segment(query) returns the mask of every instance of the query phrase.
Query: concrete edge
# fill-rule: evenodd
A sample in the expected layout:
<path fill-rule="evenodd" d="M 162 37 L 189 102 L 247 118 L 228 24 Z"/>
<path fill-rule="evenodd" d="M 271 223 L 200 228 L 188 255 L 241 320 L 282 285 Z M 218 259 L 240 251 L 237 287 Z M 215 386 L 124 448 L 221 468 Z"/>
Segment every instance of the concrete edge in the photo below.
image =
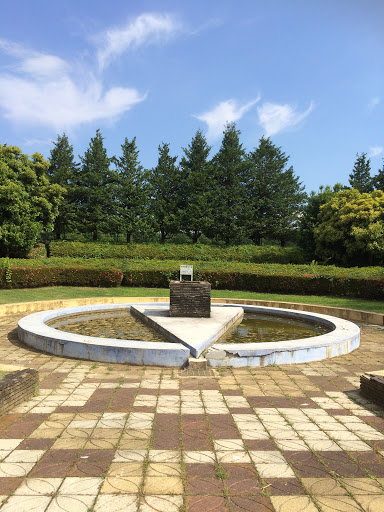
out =
<path fill-rule="evenodd" d="M 215 367 L 222 366 L 233 366 L 237 367 L 250 366 L 263 366 L 273 364 L 286 364 L 301 363 L 326 359 L 349 353 L 360 345 L 360 328 L 350 321 L 335 317 L 318 313 L 314 315 L 309 312 L 299 311 L 294 311 L 287 309 L 248 305 L 243 307 L 245 312 L 250 312 L 256 309 L 268 313 L 274 313 L 289 317 L 305 317 L 310 321 L 319 322 L 334 328 L 332 332 L 312 338 L 263 343 L 235 344 L 215 344 L 206 352 L 205 356 L 211 366 Z"/>
<path fill-rule="evenodd" d="M 127 303 L 123 304 L 98 304 L 64 308 L 53 310 L 45 310 L 33 313 L 22 318 L 18 324 L 18 338 L 27 345 L 47 353 L 59 356 L 94 361 L 138 365 L 148 365 L 174 367 L 181 367 L 186 365 L 191 352 L 182 344 L 170 343 L 142 342 L 134 340 L 121 340 L 84 336 L 60 331 L 46 325 L 45 322 L 58 316 L 73 313 L 103 309 L 115 309 L 127 307 Z"/>
<path fill-rule="evenodd" d="M 249 299 L 212 298 L 210 303 L 230 303 L 236 305 L 256 305 L 299 310 L 329 315 L 352 321 L 377 325 L 384 326 L 384 313 L 379 313 L 353 309 L 302 303 L 294 303 L 279 301 L 272 301 Z M 38 301 L 4 304 L 0 305 L 0 315 L 24 313 L 85 305 L 102 304 L 131 303 L 160 303 L 169 302 L 169 297 L 95 297 L 93 298 L 70 299 Z"/>
<path fill-rule="evenodd" d="M 145 323 L 162 334 L 172 342 L 175 343 L 179 343 L 185 346 L 190 350 L 191 354 L 194 358 L 198 358 L 202 353 L 206 349 L 212 345 L 217 340 L 233 325 L 242 319 L 244 311 L 243 308 L 238 305 L 234 306 L 238 311 L 211 336 L 208 338 L 202 338 L 198 341 L 192 342 L 188 342 L 174 333 L 168 330 L 157 321 L 138 309 L 133 304 L 131 307 L 131 313 Z M 225 305 L 229 307 L 234 305 Z M 214 306 L 215 309 L 220 306 Z M 179 316 L 174 318 L 180 318 Z"/>

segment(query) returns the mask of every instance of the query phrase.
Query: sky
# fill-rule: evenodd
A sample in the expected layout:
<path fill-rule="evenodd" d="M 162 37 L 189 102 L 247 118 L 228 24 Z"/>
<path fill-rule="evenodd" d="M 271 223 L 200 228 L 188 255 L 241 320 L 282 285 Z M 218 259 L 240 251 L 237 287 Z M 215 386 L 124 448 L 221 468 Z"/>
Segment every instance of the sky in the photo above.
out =
<path fill-rule="evenodd" d="M 84 154 L 97 129 L 101 130 L 108 156 L 120 155 L 124 139 L 135 137 L 142 165 L 149 169 L 157 164 L 159 144 L 169 142 L 171 154 L 181 157 L 198 129 L 202 130 L 212 148 L 211 157 L 219 150 L 226 122 L 234 122 L 241 132 L 240 140 L 247 151 L 255 150 L 262 136 L 268 137 L 290 157 L 289 163 L 308 191 L 339 182 L 347 185 L 357 154 L 368 153 L 373 175 L 382 167 L 384 155 L 384 1 L 380 0 L 197 0 L 193 2 L 170 0 L 110 1 L 92 0 L 14 0 L 1 4 L 0 29 L 0 144 L 19 146 L 28 155 L 38 151 L 48 158 L 58 134 L 66 133 L 77 157 Z"/>

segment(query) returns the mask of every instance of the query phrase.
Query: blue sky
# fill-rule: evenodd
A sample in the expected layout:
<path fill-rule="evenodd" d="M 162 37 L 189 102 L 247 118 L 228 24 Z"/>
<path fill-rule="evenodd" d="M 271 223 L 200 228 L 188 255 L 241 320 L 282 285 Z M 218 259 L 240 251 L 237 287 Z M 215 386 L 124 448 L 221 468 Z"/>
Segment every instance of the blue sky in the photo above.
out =
<path fill-rule="evenodd" d="M 261 136 L 266 135 L 290 157 L 290 163 L 308 191 L 327 184 L 347 183 L 357 153 L 366 152 L 370 157 L 373 174 L 381 167 L 384 150 L 384 2 L 380 0 L 218 0 L 186 2 L 172 0 L 110 1 L 66 0 L 15 0 L 2 3 L 0 22 L 0 143 L 19 146 L 26 153 L 41 152 L 47 157 L 57 134 L 67 133 L 76 155 L 84 153 L 97 128 L 101 130 L 109 156 L 118 155 L 125 137 L 136 138 L 142 164 L 148 168 L 156 165 L 159 143 L 170 142 L 172 154 L 179 156 L 200 127 L 212 146 L 211 156 L 219 149 L 225 121 L 235 121 L 245 148 L 250 151 L 256 147 Z"/>

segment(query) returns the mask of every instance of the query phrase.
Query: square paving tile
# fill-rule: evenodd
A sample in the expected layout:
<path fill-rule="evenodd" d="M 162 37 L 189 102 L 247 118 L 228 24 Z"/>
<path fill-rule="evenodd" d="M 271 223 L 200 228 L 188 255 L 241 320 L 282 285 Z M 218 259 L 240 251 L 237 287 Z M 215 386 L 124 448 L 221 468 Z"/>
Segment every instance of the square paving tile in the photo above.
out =
<path fill-rule="evenodd" d="M 28 478 L 23 481 L 21 485 L 15 490 L 14 495 L 20 495 L 24 496 L 33 495 L 44 495 L 49 496 L 57 492 L 58 489 L 63 482 L 63 478 Z"/>
<path fill-rule="evenodd" d="M 34 511 L 45 512 L 48 506 L 52 499 L 50 496 L 22 496 L 16 495 L 14 496 L 10 496 L 8 500 L 1 508 L 1 512 L 27 512 Z"/>
<path fill-rule="evenodd" d="M 270 498 L 276 512 L 318 512 L 317 508 L 311 499 L 307 496 L 272 496 Z"/>

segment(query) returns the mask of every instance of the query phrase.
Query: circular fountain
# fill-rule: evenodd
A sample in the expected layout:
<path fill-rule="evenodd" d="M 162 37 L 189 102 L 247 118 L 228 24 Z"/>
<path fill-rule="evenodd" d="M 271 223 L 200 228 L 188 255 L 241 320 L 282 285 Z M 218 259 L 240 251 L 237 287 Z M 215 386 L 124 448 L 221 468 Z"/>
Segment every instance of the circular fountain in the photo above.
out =
<path fill-rule="evenodd" d="M 190 357 L 198 358 L 204 356 L 211 366 L 264 366 L 270 364 L 283 364 L 300 363 L 325 359 L 345 354 L 357 348 L 360 342 L 360 329 L 351 322 L 331 316 L 287 309 L 248 305 L 240 307 L 236 304 L 219 304 L 211 306 L 211 318 L 203 318 L 169 317 L 169 303 L 141 303 L 133 302 L 120 304 L 100 304 L 43 311 L 26 316 L 19 321 L 18 334 L 21 341 L 32 347 L 55 355 L 95 361 L 141 365 L 156 365 L 172 367 L 181 367 L 187 365 Z M 59 329 L 63 318 L 88 312 L 105 312 L 109 310 L 128 310 L 138 318 L 165 336 L 166 341 L 152 341 L 133 339 L 120 339 L 71 333 Z M 244 313 L 250 315 L 262 313 L 268 317 L 315 324 L 326 330 L 324 334 L 287 340 L 238 343 L 228 342 L 224 335 L 241 321 Z M 54 320 L 59 323 L 56 329 L 48 324 Z"/>

